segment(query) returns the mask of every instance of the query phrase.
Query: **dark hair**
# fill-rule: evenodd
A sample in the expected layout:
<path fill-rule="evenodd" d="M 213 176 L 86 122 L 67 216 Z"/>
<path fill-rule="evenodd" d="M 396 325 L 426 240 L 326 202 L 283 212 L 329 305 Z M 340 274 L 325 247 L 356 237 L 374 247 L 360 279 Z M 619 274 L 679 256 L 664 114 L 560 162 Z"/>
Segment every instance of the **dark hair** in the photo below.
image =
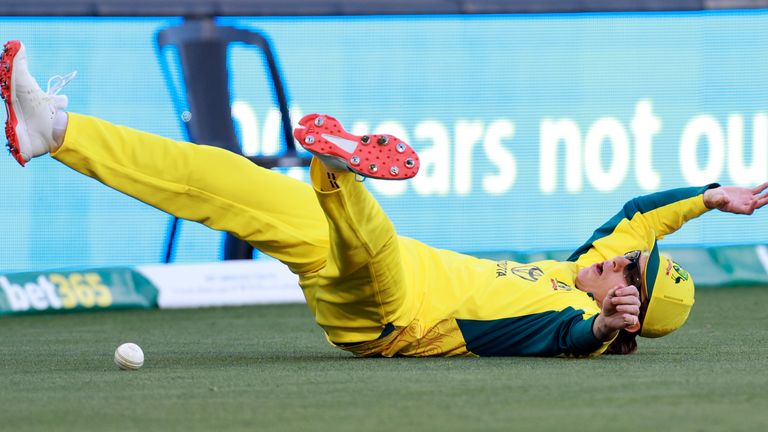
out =
<path fill-rule="evenodd" d="M 636 342 L 637 333 L 629 332 L 625 330 L 620 330 L 619 334 L 609 346 L 605 352 L 607 354 L 620 355 L 633 354 L 637 349 L 637 340 Z"/>

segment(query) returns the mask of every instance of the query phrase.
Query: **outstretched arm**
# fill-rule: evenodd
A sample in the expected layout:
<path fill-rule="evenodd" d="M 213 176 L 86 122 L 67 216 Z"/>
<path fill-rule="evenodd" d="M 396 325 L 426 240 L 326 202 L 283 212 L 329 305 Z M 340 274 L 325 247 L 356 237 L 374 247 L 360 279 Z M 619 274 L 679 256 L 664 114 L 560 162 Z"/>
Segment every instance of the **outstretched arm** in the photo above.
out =
<path fill-rule="evenodd" d="M 647 233 L 653 232 L 657 240 L 677 230 L 686 222 L 712 209 L 716 208 L 724 212 L 748 215 L 768 204 L 768 182 L 752 188 L 712 184 L 702 187 L 694 187 L 675 189 L 635 198 L 627 202 L 621 210 L 602 226 L 595 231 L 592 237 L 569 257 L 568 261 L 582 261 L 585 265 L 625 253 L 630 250 L 649 248 Z"/>
<path fill-rule="evenodd" d="M 575 251 L 567 260 L 572 261 L 579 261 L 586 264 L 614 257 L 635 249 L 646 250 L 652 246 L 649 242 L 649 238 L 660 239 L 678 229 L 688 221 L 710 210 L 704 203 L 703 195 L 708 190 L 720 188 L 720 184 L 711 184 L 703 187 L 692 187 L 673 189 L 631 199 L 610 219 L 595 231 L 590 239 Z"/>
<path fill-rule="evenodd" d="M 768 187 L 768 182 L 767 182 L 753 188 L 747 188 L 734 186 L 720 187 L 706 190 L 703 197 L 706 208 L 713 209 L 717 209 L 721 211 L 730 213 L 750 215 L 756 210 L 768 204 L 768 193 L 764 193 Z"/>

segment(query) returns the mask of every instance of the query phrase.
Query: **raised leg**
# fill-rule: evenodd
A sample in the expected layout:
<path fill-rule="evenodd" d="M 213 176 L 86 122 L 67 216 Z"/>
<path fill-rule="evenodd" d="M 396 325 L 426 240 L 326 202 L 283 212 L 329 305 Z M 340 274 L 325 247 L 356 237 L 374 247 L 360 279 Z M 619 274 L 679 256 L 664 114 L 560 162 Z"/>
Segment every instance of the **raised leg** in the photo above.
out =
<path fill-rule="evenodd" d="M 218 148 L 175 141 L 155 135 L 116 125 L 91 117 L 69 113 L 69 122 L 63 144 L 52 153 L 53 157 L 71 168 L 139 200 L 178 217 L 198 222 L 217 230 L 227 231 L 248 242 L 261 251 L 283 262 L 296 274 L 316 272 L 323 267 L 328 249 L 328 225 L 311 187 L 299 181 L 255 165 L 243 157 Z"/>
<path fill-rule="evenodd" d="M 317 198 L 328 220 L 330 247 L 326 265 L 317 275 L 315 298 L 315 314 L 317 321 L 325 330 L 332 342 L 339 344 L 363 342 L 376 339 L 392 329 L 407 326 L 414 317 L 418 305 L 417 296 L 406 278 L 402 263 L 398 237 L 391 222 L 374 198 L 352 172 L 331 170 L 314 158 L 311 168 L 311 179 Z"/>

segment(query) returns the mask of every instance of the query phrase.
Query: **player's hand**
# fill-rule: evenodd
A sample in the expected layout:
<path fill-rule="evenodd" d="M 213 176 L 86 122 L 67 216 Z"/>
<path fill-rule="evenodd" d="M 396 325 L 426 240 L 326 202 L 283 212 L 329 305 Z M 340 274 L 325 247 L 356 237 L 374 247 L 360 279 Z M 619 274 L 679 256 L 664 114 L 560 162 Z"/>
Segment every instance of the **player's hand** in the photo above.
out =
<path fill-rule="evenodd" d="M 604 299 L 602 305 L 602 312 L 598 315 L 593 324 L 593 333 L 598 340 L 605 341 L 609 340 L 615 337 L 619 330 L 624 329 L 639 328 L 639 322 L 640 304 L 639 293 L 636 287 L 631 285 L 624 287 L 616 287 L 610 290 Z"/>
<path fill-rule="evenodd" d="M 711 209 L 716 208 L 724 212 L 750 215 L 756 210 L 768 204 L 768 193 L 763 193 L 768 187 L 768 182 L 767 182 L 753 188 L 738 187 L 734 186 L 719 187 L 705 191 L 704 196 L 704 201 L 706 206 Z"/>

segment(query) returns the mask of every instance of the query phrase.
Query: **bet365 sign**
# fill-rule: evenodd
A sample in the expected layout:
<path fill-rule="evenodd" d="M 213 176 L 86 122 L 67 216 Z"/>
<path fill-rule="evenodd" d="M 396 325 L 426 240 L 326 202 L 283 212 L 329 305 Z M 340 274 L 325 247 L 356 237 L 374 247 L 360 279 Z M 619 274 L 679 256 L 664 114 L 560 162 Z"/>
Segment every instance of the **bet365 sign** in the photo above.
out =
<path fill-rule="evenodd" d="M 33 313 L 37 312 L 54 311 L 124 308 L 142 308 L 153 307 L 156 302 L 157 291 L 146 278 L 129 269 L 107 269 L 99 271 L 43 273 L 21 273 L 0 276 L 0 315 Z"/>

